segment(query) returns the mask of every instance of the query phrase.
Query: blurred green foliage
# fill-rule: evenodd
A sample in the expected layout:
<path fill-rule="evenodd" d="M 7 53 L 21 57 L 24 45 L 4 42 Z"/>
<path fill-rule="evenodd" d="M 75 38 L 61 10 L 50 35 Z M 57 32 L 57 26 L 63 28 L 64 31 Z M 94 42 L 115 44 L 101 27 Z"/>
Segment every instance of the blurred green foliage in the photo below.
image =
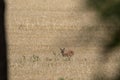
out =
<path fill-rule="evenodd" d="M 111 19 L 115 18 L 113 19 L 119 19 L 120 21 L 120 0 L 88 0 L 87 2 L 90 7 L 94 9 L 100 14 L 102 18 L 106 19 L 113 18 Z"/>
<path fill-rule="evenodd" d="M 61 77 L 57 80 L 66 80 L 62 77 Z"/>
<path fill-rule="evenodd" d="M 105 48 L 105 52 L 103 53 L 107 53 L 106 54 L 110 52 L 112 50 L 120 45 L 120 0 L 87 0 L 88 7 L 89 7 L 95 10 L 100 16 L 99 16 L 102 20 L 103 21 L 109 20 L 110 22 L 114 24 L 114 27 L 112 27 L 113 31 L 111 31 L 115 33 L 112 35 L 112 39 L 111 42 L 106 43 L 104 47 Z M 108 30 L 109 32 L 109 29 Z"/>
<path fill-rule="evenodd" d="M 112 28 L 113 35 L 110 35 L 112 39 L 110 42 L 106 42 L 104 48 L 103 54 L 105 58 L 110 54 L 111 54 L 110 52 L 115 48 L 119 46 L 120 46 L 120 0 L 87 0 L 87 3 L 88 7 L 93 9 L 100 15 L 99 17 L 104 23 L 104 21 L 108 21 L 108 20 L 114 24 L 114 26 Z M 97 77 L 101 75 L 98 73 L 98 76 L 94 76 L 94 80 L 120 80 L 120 70 L 117 71 L 119 72 L 114 79 L 107 79 L 105 76 L 101 77 Z M 108 28 L 108 30 L 107 33 L 109 30 Z M 103 61 L 106 62 L 108 61 Z"/>

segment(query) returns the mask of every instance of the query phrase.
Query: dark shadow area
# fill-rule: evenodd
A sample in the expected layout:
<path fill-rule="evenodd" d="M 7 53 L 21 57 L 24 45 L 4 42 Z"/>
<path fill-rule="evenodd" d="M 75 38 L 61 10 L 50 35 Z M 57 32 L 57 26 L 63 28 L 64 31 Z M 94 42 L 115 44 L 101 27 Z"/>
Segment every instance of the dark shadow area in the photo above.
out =
<path fill-rule="evenodd" d="M 5 31 L 5 4 L 4 0 L 0 0 L 0 80 L 8 80 L 7 69 L 7 54 L 6 43 L 6 39 L 5 34 L 6 36 Z"/>
<path fill-rule="evenodd" d="M 118 27 L 118 28 L 114 33 L 112 36 L 112 40 L 104 46 L 105 49 L 103 53 L 106 54 L 110 53 L 113 49 L 114 51 L 114 48 L 118 47 L 120 44 L 120 28 L 119 30 L 120 27 Z"/>
<path fill-rule="evenodd" d="M 114 79 L 115 80 L 120 80 L 120 69 L 119 67 L 118 74 Z"/>

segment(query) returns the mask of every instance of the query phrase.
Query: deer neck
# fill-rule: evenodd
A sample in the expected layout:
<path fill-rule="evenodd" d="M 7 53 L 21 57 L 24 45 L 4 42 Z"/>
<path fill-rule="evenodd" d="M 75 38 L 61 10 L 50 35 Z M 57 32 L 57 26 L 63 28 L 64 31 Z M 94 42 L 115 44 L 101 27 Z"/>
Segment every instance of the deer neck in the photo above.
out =
<path fill-rule="evenodd" d="M 64 56 L 64 53 L 62 51 L 62 56 Z"/>

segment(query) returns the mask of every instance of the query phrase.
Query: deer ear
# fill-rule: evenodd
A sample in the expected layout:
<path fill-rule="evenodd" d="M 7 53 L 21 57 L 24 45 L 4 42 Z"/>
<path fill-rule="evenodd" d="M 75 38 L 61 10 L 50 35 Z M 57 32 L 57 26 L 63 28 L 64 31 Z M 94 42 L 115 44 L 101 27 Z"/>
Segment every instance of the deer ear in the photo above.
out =
<path fill-rule="evenodd" d="M 61 47 L 60 50 L 63 50 Z"/>

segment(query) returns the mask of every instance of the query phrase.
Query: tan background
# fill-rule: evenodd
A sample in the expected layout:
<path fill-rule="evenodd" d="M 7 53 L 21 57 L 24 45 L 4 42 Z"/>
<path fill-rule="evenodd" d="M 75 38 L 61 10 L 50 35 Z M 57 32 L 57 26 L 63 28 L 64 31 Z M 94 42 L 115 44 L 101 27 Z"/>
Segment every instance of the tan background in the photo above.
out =
<path fill-rule="evenodd" d="M 6 10 L 6 26 L 7 32 L 8 46 L 9 72 L 9 76 L 10 80 L 62 80 L 64 77 L 64 80 L 91 80 L 91 78 L 95 72 L 99 71 L 100 66 L 105 69 L 103 69 L 105 74 L 109 73 L 108 77 L 114 76 L 113 73 L 115 73 L 116 67 L 117 66 L 114 59 L 116 57 L 112 56 L 113 60 L 108 62 L 104 67 L 102 63 L 99 63 L 100 52 L 102 49 L 101 45 L 102 46 L 105 41 L 109 40 L 110 39 L 105 37 L 108 36 L 101 25 L 103 25 L 103 22 L 101 22 L 94 11 L 88 8 L 86 4 L 86 0 L 6 0 L 7 7 Z M 72 49 L 75 53 L 76 54 L 72 57 L 70 61 L 60 55 L 60 51 L 59 48 L 63 48 L 64 47 L 67 49 Z M 112 65 L 108 65 L 111 64 L 112 62 Z"/>

